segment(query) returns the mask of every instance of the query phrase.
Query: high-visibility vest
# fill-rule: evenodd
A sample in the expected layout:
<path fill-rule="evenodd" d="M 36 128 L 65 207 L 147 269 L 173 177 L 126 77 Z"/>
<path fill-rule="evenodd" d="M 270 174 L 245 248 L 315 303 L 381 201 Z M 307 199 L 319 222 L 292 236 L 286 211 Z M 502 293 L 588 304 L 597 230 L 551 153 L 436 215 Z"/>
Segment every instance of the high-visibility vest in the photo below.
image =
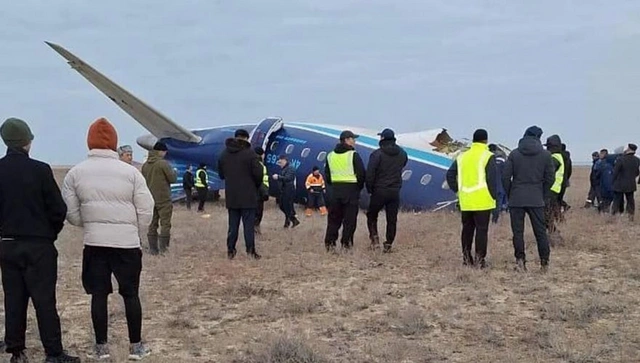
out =
<path fill-rule="evenodd" d="M 487 145 L 483 143 L 473 143 L 470 149 L 458 156 L 457 161 L 457 166 L 458 198 L 461 211 L 481 211 L 494 209 L 496 206 L 496 201 L 491 195 L 486 180 L 486 166 L 490 158 L 493 154 L 489 151 Z"/>
<path fill-rule="evenodd" d="M 331 179 L 332 183 L 357 183 L 357 178 L 354 170 L 353 163 L 354 150 L 350 150 L 339 154 L 333 151 L 328 154 L 327 158 L 327 162 L 329 166 Z"/>
<path fill-rule="evenodd" d="M 262 179 L 263 184 L 267 187 L 269 187 L 269 178 L 266 166 L 261 162 L 259 163 L 262 165 L 263 171 L 263 181 Z"/>
<path fill-rule="evenodd" d="M 555 175 L 555 179 L 554 183 L 551 188 L 551 192 L 552 191 L 556 193 L 560 193 L 562 187 L 564 176 L 564 161 L 561 153 L 554 153 L 550 155 L 559 162 L 560 166 L 556 172 Z"/>
<path fill-rule="evenodd" d="M 196 172 L 195 183 L 196 184 L 194 184 L 196 188 L 203 188 L 207 187 L 208 183 L 208 176 L 205 169 L 198 169 Z M 200 177 L 200 173 L 201 171 L 204 172 L 204 181 L 202 181 Z"/>

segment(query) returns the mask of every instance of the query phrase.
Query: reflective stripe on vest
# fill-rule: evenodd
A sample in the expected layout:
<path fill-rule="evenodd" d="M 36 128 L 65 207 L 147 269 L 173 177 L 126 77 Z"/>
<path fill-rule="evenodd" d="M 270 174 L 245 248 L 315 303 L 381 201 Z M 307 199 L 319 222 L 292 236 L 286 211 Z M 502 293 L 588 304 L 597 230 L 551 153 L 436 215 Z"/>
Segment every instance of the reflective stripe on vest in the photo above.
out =
<path fill-rule="evenodd" d="M 266 166 L 261 162 L 260 162 L 262 166 L 263 170 L 263 179 L 262 181 L 265 186 L 269 187 L 269 178 Z"/>
<path fill-rule="evenodd" d="M 555 175 L 555 179 L 554 183 L 551 188 L 551 192 L 552 191 L 556 193 L 560 193 L 562 187 L 564 176 L 564 161 L 561 153 L 553 153 L 551 156 L 559 162 L 560 166 L 556 172 Z"/>
<path fill-rule="evenodd" d="M 195 187 L 199 188 L 203 188 L 207 186 L 207 182 L 208 176 L 205 169 L 199 169 L 196 171 L 195 186 Z M 203 184 L 202 180 L 201 182 L 200 174 L 201 171 L 204 172 L 205 179 Z"/>
<path fill-rule="evenodd" d="M 357 183 L 357 178 L 354 171 L 353 162 L 354 150 L 350 150 L 346 152 L 339 154 L 333 151 L 328 154 L 327 158 L 327 162 L 329 166 L 331 179 L 332 183 Z"/>
<path fill-rule="evenodd" d="M 495 199 L 491 195 L 486 180 L 486 166 L 490 158 L 493 154 L 489 151 L 486 144 L 480 143 L 473 143 L 470 149 L 462 154 L 457 159 L 457 164 L 458 172 L 457 176 L 458 182 L 458 197 L 461 211 L 481 211 L 494 209 L 496 205 Z"/>

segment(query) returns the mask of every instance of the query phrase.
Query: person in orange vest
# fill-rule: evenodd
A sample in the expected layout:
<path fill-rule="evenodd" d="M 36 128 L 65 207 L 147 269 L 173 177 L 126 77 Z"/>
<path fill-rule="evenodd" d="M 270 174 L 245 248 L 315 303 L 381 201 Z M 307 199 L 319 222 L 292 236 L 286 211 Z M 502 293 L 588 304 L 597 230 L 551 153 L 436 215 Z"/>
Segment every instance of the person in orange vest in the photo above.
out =
<path fill-rule="evenodd" d="M 305 186 L 308 192 L 307 203 L 307 208 L 305 212 L 306 216 L 309 217 L 312 215 L 314 209 L 318 208 L 323 216 L 327 214 L 327 210 L 325 206 L 324 196 L 325 186 L 324 177 L 320 174 L 319 167 L 314 166 L 311 175 L 310 173 L 306 180 Z"/>

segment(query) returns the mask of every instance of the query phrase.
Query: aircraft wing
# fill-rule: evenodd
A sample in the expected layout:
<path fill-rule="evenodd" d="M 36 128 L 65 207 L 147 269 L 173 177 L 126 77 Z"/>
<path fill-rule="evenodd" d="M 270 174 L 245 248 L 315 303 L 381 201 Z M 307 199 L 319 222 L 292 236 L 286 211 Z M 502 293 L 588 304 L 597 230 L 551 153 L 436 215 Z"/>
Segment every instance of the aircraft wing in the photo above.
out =
<path fill-rule="evenodd" d="M 102 92 L 128 114 L 137 121 L 147 130 L 157 138 L 171 138 L 182 141 L 197 143 L 201 142 L 201 137 L 186 129 L 142 101 L 115 83 L 73 54 L 57 44 L 45 42 L 48 45 L 68 61 L 68 64 Z"/>

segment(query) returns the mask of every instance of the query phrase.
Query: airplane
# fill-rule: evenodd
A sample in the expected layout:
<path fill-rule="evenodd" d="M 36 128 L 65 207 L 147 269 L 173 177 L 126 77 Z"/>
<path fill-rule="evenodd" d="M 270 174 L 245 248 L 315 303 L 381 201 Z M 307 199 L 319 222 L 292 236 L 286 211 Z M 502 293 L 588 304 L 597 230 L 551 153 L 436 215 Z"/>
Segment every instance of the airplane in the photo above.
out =
<path fill-rule="evenodd" d="M 343 130 L 350 130 L 358 135 L 356 147 L 366 166 L 370 155 L 378 146 L 378 131 L 359 127 L 316 123 L 286 122 L 280 117 L 268 117 L 258 122 L 251 122 L 188 130 L 144 102 L 96 70 L 88 64 L 61 46 L 47 41 L 46 43 L 66 60 L 69 65 L 146 129 L 150 133 L 137 138 L 136 143 L 144 149 L 151 150 L 156 141 L 163 141 L 168 147 L 166 159 L 178 173 L 178 182 L 171 185 L 172 198 L 175 202 L 185 197 L 181 177 L 189 163 L 195 167 L 202 163 L 207 165 L 210 189 L 217 193 L 224 188 L 224 182 L 216 173 L 218 157 L 225 147 L 225 139 L 230 138 L 239 127 L 250 132 L 250 141 L 253 147 L 260 146 L 265 150 L 265 165 L 270 176 L 278 172 L 279 167 L 276 163 L 280 155 L 287 155 L 290 163 L 296 170 L 296 203 L 304 204 L 306 200 L 305 179 L 315 165 L 323 170 L 327 153 L 333 150 Z M 402 174 L 403 185 L 400 194 L 400 209 L 417 212 L 454 209 L 457 202 L 457 195 L 449 189 L 445 179 L 446 172 L 457 155 L 469 147 L 469 142 L 452 139 L 444 127 L 417 132 L 396 134 L 397 144 L 407 152 L 409 160 Z M 360 208 L 367 208 L 370 197 L 364 188 L 361 195 Z M 276 183 L 270 178 L 269 194 L 274 197 L 278 191 Z M 496 144 L 506 155 L 511 150 L 500 144 Z"/>

